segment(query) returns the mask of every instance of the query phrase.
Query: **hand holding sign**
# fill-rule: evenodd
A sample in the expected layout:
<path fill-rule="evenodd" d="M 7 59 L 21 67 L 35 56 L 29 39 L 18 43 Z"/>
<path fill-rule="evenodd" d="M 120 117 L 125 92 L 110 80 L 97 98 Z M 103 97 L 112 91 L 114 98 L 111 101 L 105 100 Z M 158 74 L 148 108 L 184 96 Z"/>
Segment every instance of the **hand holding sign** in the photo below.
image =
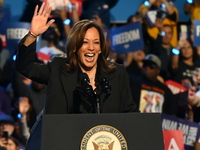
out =
<path fill-rule="evenodd" d="M 155 22 L 155 26 L 158 28 L 160 32 L 162 32 L 163 26 L 163 19 L 161 18 L 156 18 Z"/>
<path fill-rule="evenodd" d="M 194 143 L 194 150 L 199 150 L 200 148 L 200 138 L 198 141 Z"/>
<path fill-rule="evenodd" d="M 179 50 L 184 47 L 186 46 L 187 40 L 186 39 L 182 39 L 178 41 L 178 44 L 176 49 Z"/>
<path fill-rule="evenodd" d="M 47 21 L 52 9 L 49 4 L 50 3 L 44 3 L 44 1 L 40 9 L 38 11 L 38 4 L 35 8 L 34 14 L 31 22 L 31 26 L 30 29 L 31 33 L 32 33 L 37 36 L 45 32 L 49 27 L 55 20 L 53 20 L 53 19 L 47 22 Z"/>

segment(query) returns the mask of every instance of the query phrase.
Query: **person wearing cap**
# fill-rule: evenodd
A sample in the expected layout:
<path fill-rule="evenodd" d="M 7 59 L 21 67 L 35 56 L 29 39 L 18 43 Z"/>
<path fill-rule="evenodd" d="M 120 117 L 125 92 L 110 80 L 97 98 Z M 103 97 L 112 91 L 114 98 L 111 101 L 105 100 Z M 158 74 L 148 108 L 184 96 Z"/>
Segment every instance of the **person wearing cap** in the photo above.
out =
<path fill-rule="evenodd" d="M 138 77 L 132 76 L 130 74 L 130 83 L 132 94 L 135 100 L 139 110 L 142 112 L 151 113 L 163 113 L 173 115 L 175 115 L 176 111 L 176 107 L 174 97 L 171 91 L 164 83 L 160 82 L 157 78 L 160 72 L 161 62 L 161 61 L 156 55 L 152 54 L 148 54 L 143 61 L 143 72 L 142 76 Z"/>
<path fill-rule="evenodd" d="M 2 113 L 0 115 L 0 150 L 6 150 L 6 147 L 8 143 L 8 137 L 12 135 L 11 134 L 14 132 L 14 119 L 9 115 Z"/>
<path fill-rule="evenodd" d="M 26 144 L 26 140 L 20 135 L 20 131 L 19 133 L 18 130 L 16 123 L 14 119 L 11 115 L 3 114 L 1 114 L 0 117 L 0 134 L 1 136 L 3 132 L 7 132 L 7 138 L 12 137 L 16 138 L 16 139 L 21 143 L 19 144 L 24 146 Z M 2 146 L 1 144 L 0 146 Z"/>
<path fill-rule="evenodd" d="M 9 136 L 12 135 L 13 131 L 14 133 L 15 126 L 15 122 L 12 116 L 6 114 L 2 114 L 1 116 L 0 114 L 0 131 L 7 131 Z"/>

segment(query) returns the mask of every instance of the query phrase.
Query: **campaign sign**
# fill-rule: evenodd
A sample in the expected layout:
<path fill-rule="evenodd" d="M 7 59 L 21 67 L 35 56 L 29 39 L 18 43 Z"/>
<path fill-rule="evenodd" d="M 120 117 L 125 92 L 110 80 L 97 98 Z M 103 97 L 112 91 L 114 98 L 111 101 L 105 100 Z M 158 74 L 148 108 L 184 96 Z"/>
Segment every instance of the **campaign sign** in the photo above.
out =
<path fill-rule="evenodd" d="M 194 46 L 200 46 L 200 20 L 194 20 L 194 43 L 193 41 Z"/>
<path fill-rule="evenodd" d="M 150 26 L 153 27 L 155 26 L 155 22 L 157 17 L 156 16 L 157 14 L 157 10 L 151 10 L 147 12 L 146 18 Z"/>
<path fill-rule="evenodd" d="M 29 31 L 30 27 L 30 23 L 24 22 L 11 22 L 4 24 L 4 29 L 6 37 L 7 47 L 8 50 L 10 50 L 12 56 L 15 53 L 17 46 L 19 42 Z M 37 38 L 37 46 L 39 46 L 39 42 L 38 44 L 39 38 Z"/>
<path fill-rule="evenodd" d="M 144 46 L 142 32 L 141 25 L 138 21 L 137 23 L 134 23 L 130 24 L 120 27 L 113 29 L 110 32 L 111 36 L 111 40 L 112 48 L 117 54 L 122 54 L 127 53 L 133 51 L 144 49 Z"/>
<path fill-rule="evenodd" d="M 183 134 L 182 130 L 163 130 L 164 143 L 165 149 L 166 150 L 184 150 L 184 143 Z"/>
<path fill-rule="evenodd" d="M 6 8 L 7 7 L 0 7 L 0 33 L 1 35 L 3 31 L 3 27 L 2 29 L 4 23 L 10 22 L 11 18 L 11 12 L 10 7 Z"/>
<path fill-rule="evenodd" d="M 178 118 L 174 116 L 163 114 L 161 115 L 162 119 L 162 129 L 165 130 L 182 130 L 184 139 L 184 144 L 185 150 L 193 150 L 193 148 L 194 142 L 198 141 L 198 140 L 200 136 L 200 128 L 199 124 L 183 119 Z"/>

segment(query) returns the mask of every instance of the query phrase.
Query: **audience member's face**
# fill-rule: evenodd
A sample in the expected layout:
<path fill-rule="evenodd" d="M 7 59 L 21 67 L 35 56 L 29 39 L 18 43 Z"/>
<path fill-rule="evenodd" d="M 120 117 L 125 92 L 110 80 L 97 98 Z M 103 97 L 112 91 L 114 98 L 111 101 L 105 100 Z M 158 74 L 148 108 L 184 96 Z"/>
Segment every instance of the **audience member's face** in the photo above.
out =
<path fill-rule="evenodd" d="M 160 71 L 158 67 L 158 66 L 153 63 L 149 62 L 144 62 L 143 65 L 143 70 L 145 77 L 151 80 L 156 80 L 158 75 L 159 75 L 159 71 Z"/>
<path fill-rule="evenodd" d="M 187 59 L 190 58 L 194 57 L 193 56 L 193 51 L 192 47 L 188 41 L 186 41 L 184 45 L 181 49 L 182 56 Z"/>
<path fill-rule="evenodd" d="M 172 39 L 173 33 L 172 34 L 172 29 L 169 27 L 164 27 L 163 30 L 165 33 L 165 35 L 164 35 L 162 40 L 163 44 L 170 44 L 170 43 Z"/>
<path fill-rule="evenodd" d="M 13 134 L 12 133 L 14 132 L 14 125 L 7 123 L 1 123 L 0 126 L 0 131 L 7 131 L 9 136 Z"/>
<path fill-rule="evenodd" d="M 8 139 L 8 143 L 6 147 L 7 149 L 5 150 L 19 150 L 19 147 L 10 139 Z"/>
<path fill-rule="evenodd" d="M 100 41 L 100 36 L 98 30 L 96 28 L 92 27 L 93 28 L 88 29 L 86 33 L 84 38 L 82 47 L 78 50 L 78 56 L 79 62 L 81 66 L 84 70 L 87 70 L 92 68 L 96 65 L 99 54 L 101 52 Z"/>
<path fill-rule="evenodd" d="M 193 80 L 195 84 L 199 85 L 200 83 L 200 67 L 198 68 L 196 68 L 193 75 Z"/>

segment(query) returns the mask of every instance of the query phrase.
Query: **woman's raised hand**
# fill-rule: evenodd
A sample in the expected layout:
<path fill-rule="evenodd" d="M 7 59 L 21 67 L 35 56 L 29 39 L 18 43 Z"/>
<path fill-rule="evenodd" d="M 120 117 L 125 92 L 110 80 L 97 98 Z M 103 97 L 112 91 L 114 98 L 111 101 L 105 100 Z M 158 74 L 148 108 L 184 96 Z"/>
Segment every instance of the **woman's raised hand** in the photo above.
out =
<path fill-rule="evenodd" d="M 48 19 L 51 12 L 52 8 L 48 2 L 46 4 L 44 1 L 39 9 L 38 4 L 35 8 L 33 17 L 31 22 L 30 31 L 33 35 L 37 36 L 45 32 L 49 27 L 55 20 L 53 19 L 52 18 L 49 22 Z"/>

